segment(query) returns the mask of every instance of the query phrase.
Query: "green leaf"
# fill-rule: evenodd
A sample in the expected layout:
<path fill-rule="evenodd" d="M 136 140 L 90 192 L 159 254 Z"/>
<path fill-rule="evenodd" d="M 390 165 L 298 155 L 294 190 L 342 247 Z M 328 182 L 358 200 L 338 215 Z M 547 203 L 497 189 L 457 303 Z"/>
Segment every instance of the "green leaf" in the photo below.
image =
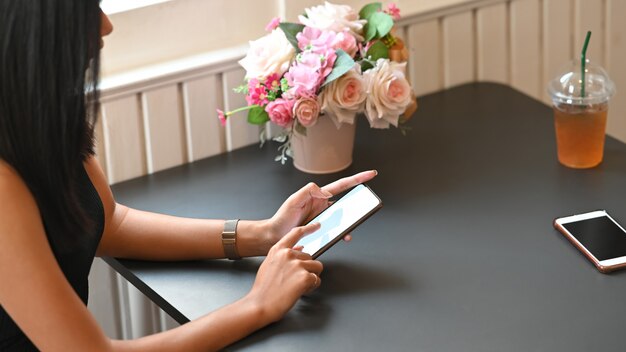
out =
<path fill-rule="evenodd" d="M 246 84 L 242 85 L 241 85 L 233 89 L 234 92 L 239 93 L 248 94 L 248 85 Z"/>
<path fill-rule="evenodd" d="M 301 24 L 293 23 L 283 22 L 279 24 L 279 28 L 284 32 L 288 40 L 296 50 L 296 52 L 301 52 L 298 46 L 298 42 L 296 36 L 299 33 L 303 30 L 305 26 Z"/>
<path fill-rule="evenodd" d="M 362 8 L 359 13 L 360 19 L 364 19 L 369 20 L 369 17 L 373 14 L 382 10 L 382 4 L 379 2 L 375 2 L 367 5 Z"/>
<path fill-rule="evenodd" d="M 303 136 L 307 136 L 307 132 L 306 127 L 302 126 L 299 122 L 296 121 L 295 128 L 296 132 Z"/>
<path fill-rule="evenodd" d="M 365 26 L 364 29 L 365 36 L 364 37 L 365 42 L 369 42 L 370 41 L 376 37 L 377 30 L 375 25 L 373 25 L 368 22 Z"/>
<path fill-rule="evenodd" d="M 337 57 L 333 69 L 329 75 L 327 76 L 325 81 L 322 86 L 324 86 L 342 76 L 354 67 L 355 61 L 344 51 L 340 49 L 336 51 Z"/>
<path fill-rule="evenodd" d="M 389 56 L 389 50 L 385 44 L 381 41 L 379 40 L 374 43 L 368 50 L 366 54 L 366 58 L 367 57 L 374 62 L 381 58 L 388 58 Z"/>
<path fill-rule="evenodd" d="M 376 28 L 376 34 L 375 38 L 381 38 L 388 34 L 392 28 L 394 24 L 393 20 L 391 16 L 383 12 L 376 12 L 369 18 L 368 22 L 368 26 L 372 26 Z M 368 27 L 368 35 L 370 30 Z"/>
<path fill-rule="evenodd" d="M 372 61 L 364 59 L 365 60 L 360 61 L 359 63 L 361 67 L 361 71 L 364 72 L 375 67 L 375 65 Z"/>
<path fill-rule="evenodd" d="M 249 110 L 248 115 L 248 121 L 250 124 L 261 125 L 268 121 L 269 121 L 269 117 L 268 113 L 264 110 L 264 108 L 258 106 Z"/>

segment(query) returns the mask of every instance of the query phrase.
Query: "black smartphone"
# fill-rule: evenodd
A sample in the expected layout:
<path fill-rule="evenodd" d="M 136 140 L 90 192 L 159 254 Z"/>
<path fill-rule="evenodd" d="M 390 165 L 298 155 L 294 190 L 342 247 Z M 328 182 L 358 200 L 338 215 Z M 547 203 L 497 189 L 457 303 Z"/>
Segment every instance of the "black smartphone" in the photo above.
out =
<path fill-rule="evenodd" d="M 559 218 L 554 221 L 554 226 L 592 262 L 596 266 L 599 271 L 605 273 L 626 267 L 626 230 L 620 225 L 604 210 L 599 210 L 586 213 Z"/>
<path fill-rule="evenodd" d="M 321 225 L 320 229 L 302 238 L 295 246 L 303 246 L 303 252 L 310 254 L 313 258 L 317 258 L 328 249 L 340 240 L 382 207 L 382 202 L 378 196 L 365 184 L 359 184 L 353 188 L 314 218 L 310 223 L 319 222 Z"/>

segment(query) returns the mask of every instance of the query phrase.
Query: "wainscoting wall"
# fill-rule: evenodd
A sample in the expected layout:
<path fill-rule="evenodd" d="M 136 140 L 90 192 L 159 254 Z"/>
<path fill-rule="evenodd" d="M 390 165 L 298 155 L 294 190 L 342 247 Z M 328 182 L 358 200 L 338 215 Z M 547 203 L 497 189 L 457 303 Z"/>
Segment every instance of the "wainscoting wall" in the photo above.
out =
<path fill-rule="evenodd" d="M 473 0 L 414 14 L 399 20 L 397 31 L 410 48 L 409 78 L 418 96 L 468 82 L 491 81 L 509 85 L 549 105 L 546 84 L 567 61 L 578 56 L 587 29 L 593 31 L 587 57 L 605 67 L 617 85 L 618 92 L 610 105 L 608 133 L 626 142 L 626 100 L 620 90 L 626 90 L 626 69 L 620 63 L 626 62 L 626 22 L 620 19 L 626 12 L 626 1 L 614 0 Z M 98 135 L 97 154 L 111 184 L 232 150 L 258 142 L 260 129 L 247 124 L 244 115 L 230 119 L 223 129 L 217 119 L 216 109 L 229 110 L 246 104 L 243 96 L 232 91 L 241 83 L 245 74 L 236 62 L 245 54 L 245 46 L 190 57 L 104 78 L 102 85 L 102 107 Z M 92 296 L 90 307 L 111 337 L 132 338 L 177 326 L 174 322 L 99 260 L 92 271 Z"/>

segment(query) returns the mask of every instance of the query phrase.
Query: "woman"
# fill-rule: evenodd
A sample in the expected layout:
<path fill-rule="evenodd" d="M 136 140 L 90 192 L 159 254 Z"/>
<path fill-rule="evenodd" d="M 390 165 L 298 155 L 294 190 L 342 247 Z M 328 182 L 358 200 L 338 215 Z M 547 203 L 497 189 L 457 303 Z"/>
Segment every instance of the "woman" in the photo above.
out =
<path fill-rule="evenodd" d="M 95 255 L 155 260 L 182 260 L 206 258 L 222 258 L 234 250 L 222 246 L 223 220 L 184 219 L 134 210 L 116 203 L 101 169 L 93 155 L 93 132 L 98 102 L 97 84 L 101 38 L 113 31 L 110 22 L 101 12 L 97 0 L 1 0 L 0 8 L 0 350 L 93 351 L 217 350 L 282 317 L 301 295 L 319 286 L 322 264 L 293 246 L 304 235 L 318 229 L 318 224 L 297 227 L 327 206 L 329 197 L 374 177 L 375 171 L 365 172 L 330 184 L 322 188 L 310 183 L 289 197 L 272 218 L 261 221 L 240 221 L 237 227 L 235 252 L 242 256 L 267 255 L 248 294 L 236 302 L 173 330 L 131 341 L 114 341 L 105 336 L 87 309 L 87 275 Z"/>

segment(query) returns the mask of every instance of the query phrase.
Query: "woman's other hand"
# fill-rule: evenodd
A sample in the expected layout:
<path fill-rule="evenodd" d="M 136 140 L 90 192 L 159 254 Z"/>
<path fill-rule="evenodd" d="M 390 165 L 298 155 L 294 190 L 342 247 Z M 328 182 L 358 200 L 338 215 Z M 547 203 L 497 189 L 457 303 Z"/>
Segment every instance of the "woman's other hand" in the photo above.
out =
<path fill-rule="evenodd" d="M 301 247 L 293 247 L 302 237 L 320 229 L 320 223 L 314 223 L 301 227 L 297 227 L 292 229 L 270 249 L 267 257 L 259 268 L 253 287 L 247 297 L 261 308 L 263 318 L 271 322 L 279 321 L 302 295 L 319 287 L 321 280 L 319 276 L 323 269 L 322 263 L 311 258 L 311 256 L 301 251 Z"/>

